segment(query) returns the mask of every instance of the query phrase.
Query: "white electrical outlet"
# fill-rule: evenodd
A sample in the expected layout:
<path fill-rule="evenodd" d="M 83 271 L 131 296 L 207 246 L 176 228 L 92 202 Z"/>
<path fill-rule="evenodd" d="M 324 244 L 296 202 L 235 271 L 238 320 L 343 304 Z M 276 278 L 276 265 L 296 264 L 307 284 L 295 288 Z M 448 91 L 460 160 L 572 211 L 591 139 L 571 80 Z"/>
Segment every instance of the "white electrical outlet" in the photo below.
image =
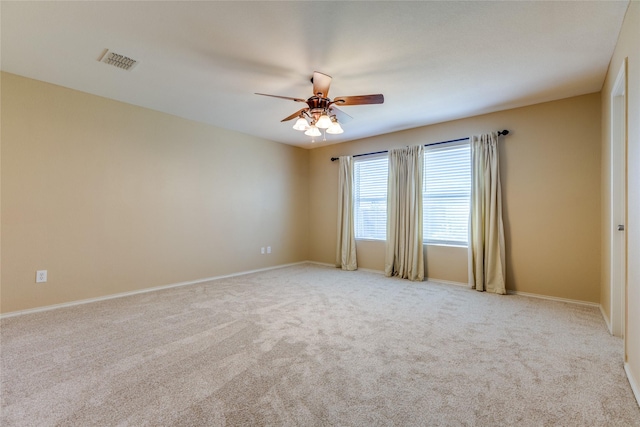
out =
<path fill-rule="evenodd" d="M 261 247 L 261 254 L 265 254 L 265 247 Z"/>
<path fill-rule="evenodd" d="M 47 282 L 47 270 L 38 270 L 36 273 L 36 283 L 42 283 Z"/>
<path fill-rule="evenodd" d="M 270 254 L 271 252 L 271 248 L 269 245 L 267 248 L 267 253 Z"/>

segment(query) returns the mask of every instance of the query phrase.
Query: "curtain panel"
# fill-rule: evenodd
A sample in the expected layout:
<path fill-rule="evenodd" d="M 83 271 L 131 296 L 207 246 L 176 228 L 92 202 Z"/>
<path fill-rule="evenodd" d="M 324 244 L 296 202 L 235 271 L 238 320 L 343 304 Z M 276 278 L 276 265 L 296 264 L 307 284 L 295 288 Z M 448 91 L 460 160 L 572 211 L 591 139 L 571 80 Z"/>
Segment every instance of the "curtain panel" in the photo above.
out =
<path fill-rule="evenodd" d="M 385 257 L 385 276 L 396 276 L 414 281 L 424 281 L 423 232 L 423 221 L 422 216 L 423 210 L 422 195 L 424 148 L 421 144 L 405 148 L 389 150 L 388 192 L 387 197 L 387 235 Z"/>
<path fill-rule="evenodd" d="M 353 193 L 353 162 L 351 156 L 341 156 L 339 159 L 339 177 L 337 235 L 336 267 L 351 271 L 357 269 L 354 218 Z"/>
<path fill-rule="evenodd" d="M 505 242 L 502 215 L 501 185 L 500 180 L 498 148 L 498 135 L 495 131 L 491 133 L 471 137 L 471 201 L 469 229 L 469 279 L 470 285 L 473 289 L 501 294 L 506 294 Z"/>

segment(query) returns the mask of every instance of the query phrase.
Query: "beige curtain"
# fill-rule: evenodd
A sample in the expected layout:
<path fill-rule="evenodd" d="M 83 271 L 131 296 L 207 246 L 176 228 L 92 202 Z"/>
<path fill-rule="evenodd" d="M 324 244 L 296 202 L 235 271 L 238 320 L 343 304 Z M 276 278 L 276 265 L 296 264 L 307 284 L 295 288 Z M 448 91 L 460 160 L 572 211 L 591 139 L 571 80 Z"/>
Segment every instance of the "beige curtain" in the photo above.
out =
<path fill-rule="evenodd" d="M 498 149 L 498 134 L 494 132 L 489 134 L 471 137 L 471 165 L 472 175 L 471 194 L 469 254 L 469 279 L 471 287 L 479 291 L 486 291 L 501 294 L 506 294 L 505 275 L 505 248 L 502 212 Z"/>
<path fill-rule="evenodd" d="M 336 266 L 345 270 L 357 270 L 355 236 L 354 226 L 353 189 L 353 164 L 351 156 L 341 156 L 339 159 L 339 187 L 338 210 L 337 235 Z"/>
<path fill-rule="evenodd" d="M 385 276 L 397 276 L 415 281 L 424 281 L 423 236 L 422 195 L 424 146 L 418 145 L 389 151 L 388 189 L 387 202 L 387 235 L 385 259 Z"/>

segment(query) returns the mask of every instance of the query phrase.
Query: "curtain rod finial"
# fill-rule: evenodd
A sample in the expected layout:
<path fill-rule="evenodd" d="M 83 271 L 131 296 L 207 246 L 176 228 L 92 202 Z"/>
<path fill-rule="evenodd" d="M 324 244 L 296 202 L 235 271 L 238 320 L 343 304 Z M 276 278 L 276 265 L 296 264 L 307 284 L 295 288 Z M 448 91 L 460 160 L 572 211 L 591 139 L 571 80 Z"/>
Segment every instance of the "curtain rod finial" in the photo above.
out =
<path fill-rule="evenodd" d="M 498 131 L 498 135 L 507 135 L 509 134 L 509 130 L 501 130 L 503 131 Z"/>

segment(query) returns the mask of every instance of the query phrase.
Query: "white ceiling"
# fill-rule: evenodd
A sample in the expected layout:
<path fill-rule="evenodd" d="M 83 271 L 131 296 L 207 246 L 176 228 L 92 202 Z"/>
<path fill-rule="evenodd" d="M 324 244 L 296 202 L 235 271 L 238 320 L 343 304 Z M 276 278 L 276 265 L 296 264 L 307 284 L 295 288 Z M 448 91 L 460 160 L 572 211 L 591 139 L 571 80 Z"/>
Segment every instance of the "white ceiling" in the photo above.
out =
<path fill-rule="evenodd" d="M 1 70 L 284 143 L 311 148 L 490 112 L 600 91 L 629 1 L 516 2 L 512 1 L 486 2 L 242 2 L 161 2 L 143 1 L 15 2 L 1 1 Z M 293 101 L 257 96 L 256 92 L 302 98 L 312 96 L 310 77 L 316 70 L 333 76 L 329 97 L 383 93 L 386 101 L 381 105 L 349 106 L 340 107 L 354 119 L 343 125 L 345 132 L 340 136 L 327 135 L 327 141 L 310 144 L 310 138 L 291 128 L 294 122 L 279 122 L 305 105 Z M 140 61 L 132 71 L 124 71 L 97 61 L 106 48 Z"/>

